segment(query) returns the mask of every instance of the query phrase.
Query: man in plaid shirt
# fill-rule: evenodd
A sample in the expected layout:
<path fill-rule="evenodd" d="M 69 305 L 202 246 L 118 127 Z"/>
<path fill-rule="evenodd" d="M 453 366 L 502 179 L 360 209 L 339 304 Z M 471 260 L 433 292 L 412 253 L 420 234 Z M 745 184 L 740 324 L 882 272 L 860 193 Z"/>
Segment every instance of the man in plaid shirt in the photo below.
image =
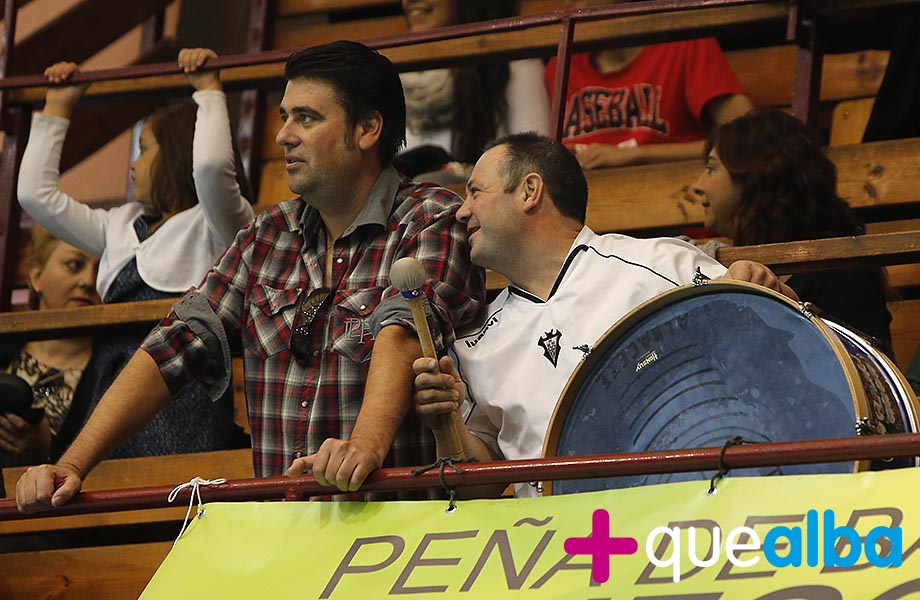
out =
<path fill-rule="evenodd" d="M 280 109 L 282 125 L 275 140 L 284 148 L 290 188 L 301 197 L 268 208 L 244 229 L 199 286 L 186 294 L 147 339 L 108 391 L 79 437 L 57 464 L 31 468 L 16 486 L 19 509 L 32 512 L 62 505 L 76 494 L 89 470 L 170 402 L 171 397 L 193 381 L 202 381 L 217 399 L 230 382 L 230 340 L 242 342 L 256 477 L 313 471 L 319 482 L 354 493 L 370 472 L 379 467 L 427 464 L 435 459 L 433 439 L 411 410 L 412 361 L 421 355 L 408 306 L 389 283 L 390 265 L 403 256 L 414 256 L 426 268 L 430 326 L 439 349 L 452 343 L 455 330 L 472 320 L 483 304 L 484 273 L 471 265 L 465 226 L 454 219 L 461 200 L 445 189 L 408 182 L 390 164 L 405 139 L 405 105 L 399 76 L 391 63 L 380 54 L 354 42 L 338 42 L 294 53 L 285 67 L 287 85 Z M 336 499 L 384 499 L 381 494 L 339 494 Z"/>

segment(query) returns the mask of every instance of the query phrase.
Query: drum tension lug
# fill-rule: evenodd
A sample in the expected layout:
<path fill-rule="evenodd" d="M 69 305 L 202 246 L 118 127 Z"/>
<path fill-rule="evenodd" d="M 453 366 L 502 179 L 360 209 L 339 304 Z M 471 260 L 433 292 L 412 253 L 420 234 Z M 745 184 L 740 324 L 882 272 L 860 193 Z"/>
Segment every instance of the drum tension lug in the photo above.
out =
<path fill-rule="evenodd" d="M 573 350 L 581 351 L 582 355 L 581 360 L 585 361 L 595 349 L 587 344 L 583 344 L 578 346 L 573 347 Z"/>
<path fill-rule="evenodd" d="M 708 284 L 711 278 L 703 273 L 700 268 L 701 267 L 696 267 L 696 270 L 691 282 L 693 286 L 698 287 Z"/>
<path fill-rule="evenodd" d="M 881 435 L 886 433 L 881 423 L 879 423 L 873 426 L 867 417 L 862 417 L 857 420 L 855 427 L 857 436 L 870 435 Z M 894 461 L 894 457 L 889 457 L 887 458 L 881 458 L 882 462 L 886 463 L 890 463 Z"/>
<path fill-rule="evenodd" d="M 815 305 L 810 302 L 800 302 L 798 308 L 801 314 L 810 320 L 814 316 L 819 313 L 819 309 Z"/>
<path fill-rule="evenodd" d="M 857 436 L 874 435 L 879 435 L 885 433 L 881 425 L 879 424 L 873 425 L 868 417 L 862 417 L 856 420 L 855 426 L 854 426 Z"/>

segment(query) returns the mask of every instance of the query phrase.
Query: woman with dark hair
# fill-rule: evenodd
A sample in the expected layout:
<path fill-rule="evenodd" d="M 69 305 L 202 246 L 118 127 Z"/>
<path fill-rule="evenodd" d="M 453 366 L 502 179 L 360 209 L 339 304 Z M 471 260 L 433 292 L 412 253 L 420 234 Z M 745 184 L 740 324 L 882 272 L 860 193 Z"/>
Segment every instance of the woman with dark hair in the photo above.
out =
<path fill-rule="evenodd" d="M 525 131 L 547 132 L 549 125 L 549 104 L 542 78 L 543 64 L 538 58 L 501 63 L 462 64 L 449 69 L 438 69 L 401 74 L 407 105 L 407 152 L 397 158 L 395 165 L 408 176 L 415 176 L 426 171 L 435 171 L 450 162 L 457 179 L 465 182 L 467 169 L 475 162 L 488 142 L 503 135 Z M 402 0 L 403 10 L 411 31 L 422 31 L 434 28 L 510 17 L 517 14 L 517 0 Z"/>
<path fill-rule="evenodd" d="M 836 167 L 824 153 L 814 135 L 801 121 L 779 110 L 766 109 L 752 111 L 714 129 L 706 142 L 704 153 L 706 166 L 693 187 L 702 196 L 706 228 L 711 234 L 728 238 L 739 246 L 860 235 L 865 234 L 865 227 L 856 217 L 848 203 L 838 196 Z M 851 269 L 804 273 L 791 276 L 786 283 L 795 290 L 801 300 L 816 304 L 823 313 L 881 341 L 883 350 L 891 355 L 890 315 L 886 305 L 888 285 L 880 267 L 860 267 Z"/>
<path fill-rule="evenodd" d="M 192 98 L 157 109 L 147 120 L 140 135 L 138 157 L 130 167 L 135 201 L 107 210 L 92 208 L 77 201 L 58 188 L 60 154 L 73 108 L 88 85 L 49 86 L 45 107 L 34 119 L 30 137 L 20 168 L 18 195 L 21 205 L 35 220 L 64 241 L 101 258 L 96 286 L 104 304 L 176 297 L 197 284 L 228 247 L 238 231 L 252 220 L 251 194 L 233 146 L 226 101 L 217 71 L 201 69 L 209 58 L 217 57 L 211 49 L 182 49 L 177 57 L 195 91 Z M 149 427 L 123 445 L 114 456 L 134 456 L 199 451 L 228 447 L 232 438 L 232 396 L 213 404 L 197 386 L 178 398 Z M 95 335 L 93 354 L 95 404 L 140 344 L 141 337 Z M 52 84 L 65 83 L 79 70 L 74 63 L 62 62 L 49 67 L 44 73 Z"/>

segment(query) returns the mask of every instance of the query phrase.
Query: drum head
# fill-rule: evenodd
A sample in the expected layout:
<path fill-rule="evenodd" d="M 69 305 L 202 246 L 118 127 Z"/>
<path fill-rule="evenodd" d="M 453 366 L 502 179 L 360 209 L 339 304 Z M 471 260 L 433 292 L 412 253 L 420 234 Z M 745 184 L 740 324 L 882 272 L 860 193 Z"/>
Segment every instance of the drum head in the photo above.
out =
<path fill-rule="evenodd" d="M 677 288 L 642 305 L 608 331 L 585 362 L 575 371 L 556 409 L 546 440 L 546 456 L 572 456 L 721 446 L 735 435 L 758 443 L 854 436 L 856 401 L 865 402 L 852 373 L 841 364 L 842 346 L 818 319 L 802 314 L 793 302 L 760 286 L 714 281 L 706 286 Z M 677 473 L 669 474 L 552 482 L 552 493 L 570 493 L 694 479 L 708 479 L 713 473 Z M 853 473 L 853 462 L 734 470 L 731 475 L 763 475 L 785 473 Z"/>

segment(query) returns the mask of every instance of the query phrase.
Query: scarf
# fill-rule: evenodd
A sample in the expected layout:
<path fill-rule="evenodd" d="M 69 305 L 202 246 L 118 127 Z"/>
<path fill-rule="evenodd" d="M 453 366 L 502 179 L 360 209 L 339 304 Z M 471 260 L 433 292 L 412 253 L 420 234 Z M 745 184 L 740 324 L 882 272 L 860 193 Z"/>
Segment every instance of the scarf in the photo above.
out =
<path fill-rule="evenodd" d="M 442 129 L 449 127 L 454 115 L 453 79 L 450 69 L 437 69 L 424 71 L 404 73 L 400 74 L 405 94 L 407 113 L 407 128 L 416 134 Z"/>

